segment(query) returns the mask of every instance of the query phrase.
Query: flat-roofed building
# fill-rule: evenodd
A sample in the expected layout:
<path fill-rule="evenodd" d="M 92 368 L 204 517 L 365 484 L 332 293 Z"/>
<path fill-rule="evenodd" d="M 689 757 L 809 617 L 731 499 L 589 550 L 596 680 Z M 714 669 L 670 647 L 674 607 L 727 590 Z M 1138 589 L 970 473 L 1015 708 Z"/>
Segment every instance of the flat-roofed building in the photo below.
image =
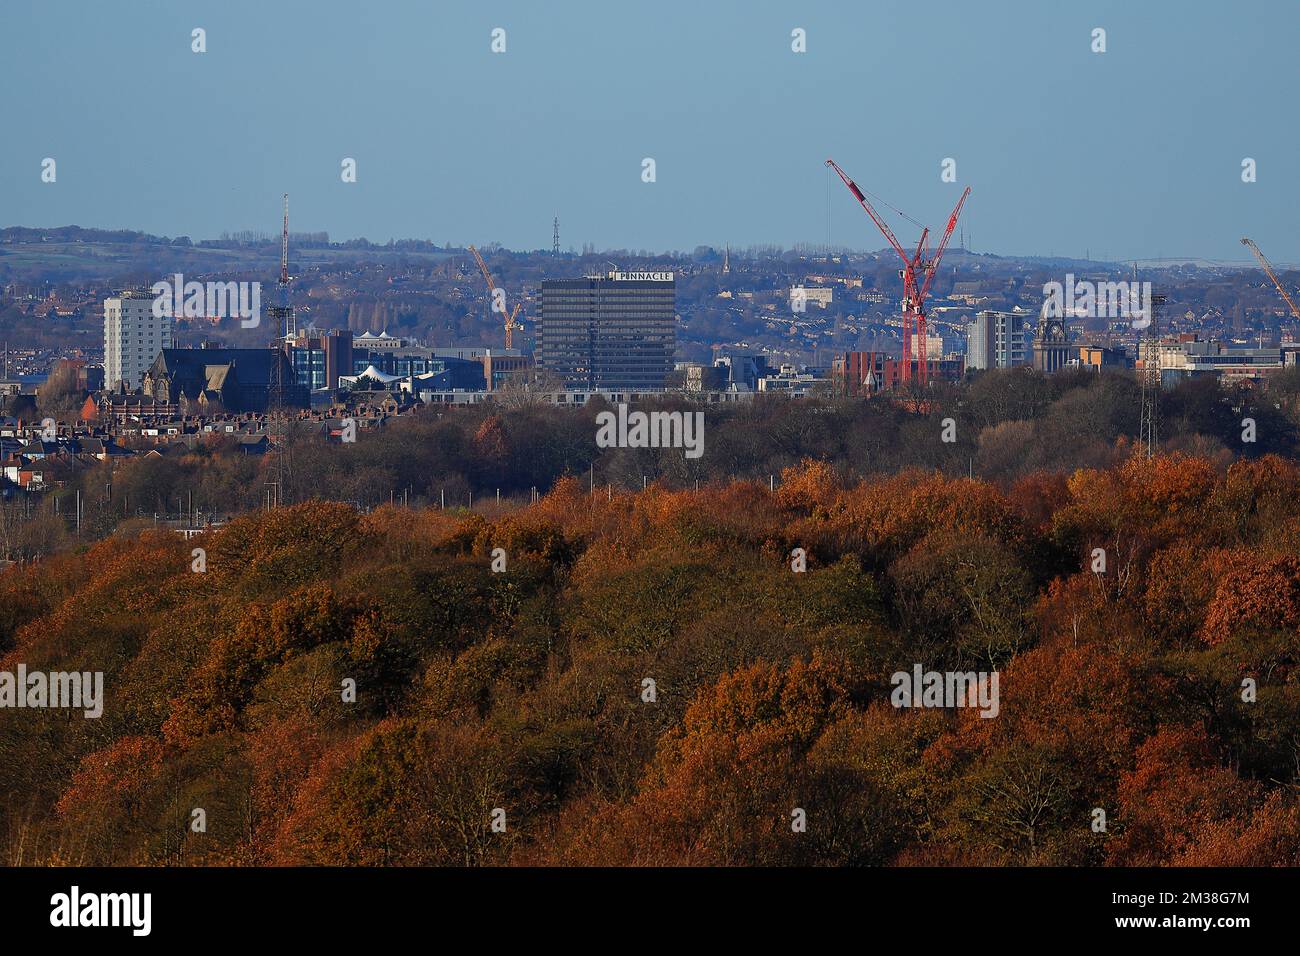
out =
<path fill-rule="evenodd" d="M 306 386 L 313 391 L 338 388 L 340 376 L 352 375 L 354 371 L 353 354 L 353 333 L 347 329 L 324 332 L 314 330 L 302 330 L 288 342 L 288 350 L 293 366 L 297 383 Z"/>
<path fill-rule="evenodd" d="M 1025 338 L 1025 313 L 984 310 L 977 313 L 975 321 L 967 326 L 966 368 L 973 370 L 1014 367 L 1029 364 L 1028 352 Z"/>
<path fill-rule="evenodd" d="M 537 344 L 537 365 L 558 374 L 568 388 L 596 390 L 661 390 L 673 368 L 675 345 L 675 280 L 672 272 L 611 272 L 602 277 L 544 280 L 540 296 Z"/>
<path fill-rule="evenodd" d="M 118 296 L 107 298 L 104 303 L 104 362 L 106 388 L 115 389 L 123 382 L 129 391 L 140 387 L 145 374 L 163 349 L 171 344 L 173 329 L 173 318 L 169 315 L 154 316 L 153 306 L 156 296 L 152 292 L 138 291 L 127 291 Z"/>

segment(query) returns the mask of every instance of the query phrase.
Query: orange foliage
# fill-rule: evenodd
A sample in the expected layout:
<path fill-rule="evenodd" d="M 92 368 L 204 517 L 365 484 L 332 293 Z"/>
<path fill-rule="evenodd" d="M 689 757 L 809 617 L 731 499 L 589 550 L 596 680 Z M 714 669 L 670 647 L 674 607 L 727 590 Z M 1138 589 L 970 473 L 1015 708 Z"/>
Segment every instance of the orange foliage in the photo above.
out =
<path fill-rule="evenodd" d="M 304 864 L 937 864 L 1296 865 L 1300 860 L 1293 701 L 1288 684 L 1300 633 L 1300 467 L 1275 457 L 1235 463 L 1223 474 L 1212 461 L 1173 454 L 1070 475 L 1032 474 L 1003 491 L 989 483 L 918 470 L 846 485 L 828 462 L 806 461 L 784 471 L 778 491 L 754 481 L 612 493 L 567 476 L 536 502 L 477 514 L 385 507 L 366 514 L 321 501 L 244 516 L 203 538 L 209 572 L 190 572 L 191 541 L 149 530 L 0 574 L 0 667 L 105 670 L 107 694 L 103 721 L 0 712 L 0 778 L 30 809 L 0 802 L 0 833 L 38 833 L 44 861 L 151 862 L 180 859 L 175 813 L 196 795 L 240 821 L 185 843 L 185 862 Z M 897 710 L 888 703 L 893 670 L 978 660 L 1000 668 L 1000 713 L 987 719 L 973 709 Z M 484 462 L 508 449 L 504 430 L 489 417 L 474 438 Z M 1259 680 L 1258 706 L 1237 707 L 1238 680 L 1247 670 Z M 1257 640 L 1269 666 L 1244 667 L 1238 642 Z M 493 806 L 509 807 L 509 835 L 486 829 Z M 506 548 L 510 571 L 490 573 L 488 550 Z M 1092 834 L 1087 811 L 1106 808 L 1110 831 Z M 1090 548 L 1107 549 L 1105 573 L 1088 571 Z M 790 570 L 793 547 L 808 550 L 807 573 Z M 357 680 L 358 701 L 340 700 L 341 678 Z M 645 676 L 657 680 L 658 700 L 640 698 Z M 791 829 L 794 808 L 808 812 L 807 832 Z"/>
<path fill-rule="evenodd" d="M 828 462 L 809 459 L 803 459 L 798 466 L 793 466 L 783 469 L 781 476 L 781 484 L 778 490 L 778 500 L 782 507 L 809 513 L 818 508 L 825 509 L 830 507 L 838 493 L 839 487 L 832 465 Z"/>
<path fill-rule="evenodd" d="M 1140 456 L 1129 457 L 1117 470 L 1079 470 L 1068 481 L 1071 503 L 1055 516 L 1058 527 L 1074 529 L 1086 538 L 1112 537 L 1123 530 L 1142 535 L 1152 543 L 1194 538 L 1204 530 L 1206 504 L 1218 483 L 1218 472 L 1209 460 L 1178 455 L 1166 455 L 1150 459 Z"/>
<path fill-rule="evenodd" d="M 1018 549 L 1026 542 L 1025 524 L 995 487 L 984 482 L 949 478 L 939 474 L 910 471 L 878 481 L 864 482 L 840 494 L 828 510 L 791 522 L 786 533 L 789 540 L 809 543 L 833 554 L 877 550 L 885 561 L 908 550 L 912 544 L 938 529 L 958 534 L 980 534 Z"/>
<path fill-rule="evenodd" d="M 135 820 L 141 789 L 149 784 L 151 776 L 162 764 L 162 743 L 155 738 L 123 737 L 103 750 L 87 755 L 55 808 L 62 815 L 89 813 L 107 817 L 119 812 L 128 820 Z"/>
<path fill-rule="evenodd" d="M 1203 633 L 1205 641 L 1213 646 L 1242 631 L 1278 629 L 1293 633 L 1300 627 L 1300 557 L 1264 559 L 1238 554 L 1236 566 L 1229 569 L 1219 580 L 1205 618 Z"/>
<path fill-rule="evenodd" d="M 1137 748 L 1135 768 L 1120 779 L 1117 791 L 1119 813 L 1114 815 L 1121 829 L 1109 843 L 1107 853 L 1110 863 L 1127 866 L 1150 866 L 1166 864 L 1189 852 L 1195 844 L 1217 825 L 1230 824 L 1239 826 L 1249 818 L 1258 787 L 1237 777 L 1231 770 L 1215 766 L 1211 743 L 1201 730 L 1184 727 L 1164 729 Z"/>

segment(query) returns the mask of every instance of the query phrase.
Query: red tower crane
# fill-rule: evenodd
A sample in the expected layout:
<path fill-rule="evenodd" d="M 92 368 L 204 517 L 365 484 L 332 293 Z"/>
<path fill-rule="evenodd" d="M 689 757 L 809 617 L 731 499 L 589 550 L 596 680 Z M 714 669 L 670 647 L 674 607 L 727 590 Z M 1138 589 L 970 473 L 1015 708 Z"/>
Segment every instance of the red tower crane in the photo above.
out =
<path fill-rule="evenodd" d="M 832 159 L 827 159 L 826 165 L 833 168 L 865 210 L 903 262 L 900 272 L 904 285 L 903 308 L 903 347 L 902 380 L 905 384 L 911 378 L 912 360 L 912 339 L 917 337 L 917 381 L 924 386 L 928 380 L 928 368 L 926 342 L 926 321 L 924 304 L 940 261 L 955 227 L 962 208 L 971 191 L 969 187 L 964 190 L 950 217 L 940 243 L 932 255 L 927 245 L 928 227 L 923 227 L 915 252 L 909 256 L 887 224 L 870 203 L 862 191 Z"/>

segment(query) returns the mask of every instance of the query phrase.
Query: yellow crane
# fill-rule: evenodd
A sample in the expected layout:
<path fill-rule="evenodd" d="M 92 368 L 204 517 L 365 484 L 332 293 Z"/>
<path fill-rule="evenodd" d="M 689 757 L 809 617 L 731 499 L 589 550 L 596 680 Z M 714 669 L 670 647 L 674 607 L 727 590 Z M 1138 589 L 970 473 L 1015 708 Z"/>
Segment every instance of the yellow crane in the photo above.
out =
<path fill-rule="evenodd" d="M 481 255 L 474 246 L 470 244 L 469 249 L 473 254 L 488 286 L 490 308 L 495 307 L 497 288 Z M 522 330 L 523 326 L 515 321 L 522 303 L 517 303 L 509 314 L 504 324 L 505 346 L 508 349 L 512 347 L 513 331 L 517 329 Z M 502 293 L 502 312 L 504 315 L 504 293 Z"/>
<path fill-rule="evenodd" d="M 1292 314 L 1296 319 L 1300 321 L 1300 311 L 1282 284 L 1269 262 L 1255 243 L 1250 238 L 1242 238 L 1241 243 L 1249 247 L 1287 304 Z"/>

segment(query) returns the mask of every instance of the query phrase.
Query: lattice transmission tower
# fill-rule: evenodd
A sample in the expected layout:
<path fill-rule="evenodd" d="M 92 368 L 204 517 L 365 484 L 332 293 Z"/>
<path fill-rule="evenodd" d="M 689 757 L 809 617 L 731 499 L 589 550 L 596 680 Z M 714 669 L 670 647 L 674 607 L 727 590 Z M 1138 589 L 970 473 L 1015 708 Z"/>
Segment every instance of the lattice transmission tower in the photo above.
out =
<path fill-rule="evenodd" d="M 1145 336 L 1141 339 L 1139 352 L 1143 365 L 1141 380 L 1141 414 L 1139 438 L 1139 446 L 1148 459 L 1153 458 L 1158 450 L 1159 400 L 1161 384 L 1159 345 L 1159 317 L 1166 298 L 1162 293 L 1150 296 L 1150 322 L 1145 331 Z"/>
<path fill-rule="evenodd" d="M 290 278 L 288 268 L 288 195 L 284 193 L 280 265 L 276 302 L 269 310 L 273 330 L 271 364 L 270 393 L 268 397 L 268 441 L 275 459 L 271 490 L 268 496 L 268 507 L 276 507 L 284 502 L 287 464 L 285 390 L 286 386 L 284 370 L 287 354 L 287 340 L 297 332 L 294 310 L 290 300 Z"/>

